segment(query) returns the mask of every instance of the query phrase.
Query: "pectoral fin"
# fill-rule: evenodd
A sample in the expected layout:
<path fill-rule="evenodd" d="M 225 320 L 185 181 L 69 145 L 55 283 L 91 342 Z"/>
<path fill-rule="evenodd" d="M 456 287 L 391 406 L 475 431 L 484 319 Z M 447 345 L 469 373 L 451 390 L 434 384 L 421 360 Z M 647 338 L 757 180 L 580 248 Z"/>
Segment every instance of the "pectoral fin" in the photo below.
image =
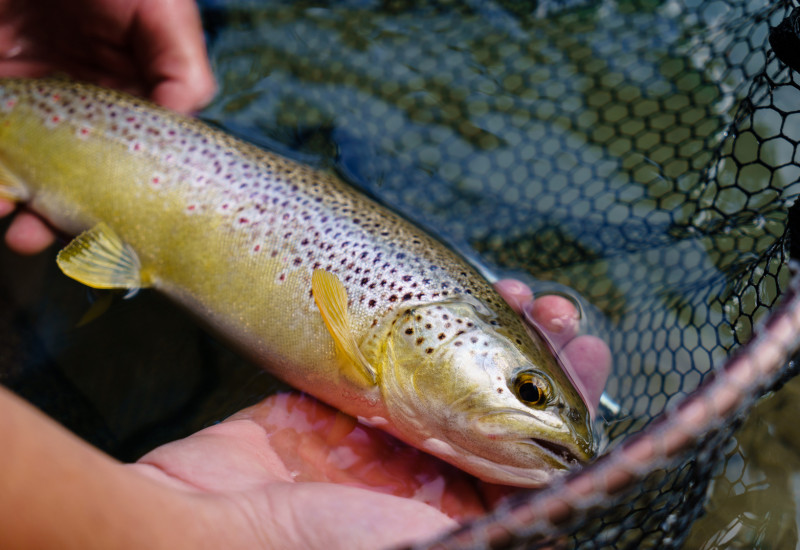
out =
<path fill-rule="evenodd" d="M 29 193 L 27 189 L 17 176 L 8 170 L 4 165 L 0 164 L 0 199 L 8 200 L 12 202 L 23 202 L 29 199 Z"/>
<path fill-rule="evenodd" d="M 62 271 L 68 276 L 90 287 L 102 289 L 128 289 L 130 295 L 140 288 L 148 286 L 147 282 L 142 280 L 141 269 L 138 257 L 131 247 L 124 243 L 118 235 L 104 223 L 100 224 L 78 236 L 58 253 L 57 262 Z"/>
<path fill-rule="evenodd" d="M 364 356 L 358 346 L 351 328 L 347 307 L 348 299 L 346 290 L 337 276 L 324 270 L 318 269 L 312 273 L 312 287 L 313 295 L 325 323 L 338 348 L 361 373 L 373 384 L 377 383 L 377 373 Z"/>

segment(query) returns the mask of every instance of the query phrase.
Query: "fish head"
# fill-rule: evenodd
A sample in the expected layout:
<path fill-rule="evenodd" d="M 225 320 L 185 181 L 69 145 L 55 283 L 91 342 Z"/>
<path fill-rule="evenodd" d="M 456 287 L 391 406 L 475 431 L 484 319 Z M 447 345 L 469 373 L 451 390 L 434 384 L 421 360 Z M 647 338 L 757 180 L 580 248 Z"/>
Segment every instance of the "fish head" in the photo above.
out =
<path fill-rule="evenodd" d="M 542 486 L 554 476 L 589 460 L 596 452 L 591 415 L 584 401 L 547 342 L 512 313 L 502 321 L 479 303 L 456 300 L 409 308 L 396 318 L 389 335 L 381 383 L 381 389 L 393 424 L 401 438 L 487 481 L 522 486 Z"/>

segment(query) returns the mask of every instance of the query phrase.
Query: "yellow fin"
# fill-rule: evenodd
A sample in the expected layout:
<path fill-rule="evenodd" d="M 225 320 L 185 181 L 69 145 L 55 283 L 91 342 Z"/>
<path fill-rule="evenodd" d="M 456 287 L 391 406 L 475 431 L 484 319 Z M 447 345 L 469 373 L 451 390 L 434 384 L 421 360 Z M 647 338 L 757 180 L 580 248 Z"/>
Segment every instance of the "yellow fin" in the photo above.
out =
<path fill-rule="evenodd" d="M 18 177 L 7 169 L 4 165 L 0 163 L 0 199 L 8 200 L 12 202 L 23 202 L 29 199 L 30 195 L 28 190 Z"/>
<path fill-rule="evenodd" d="M 120 288 L 135 291 L 144 286 L 141 277 L 141 270 L 139 260 L 135 252 L 110 228 L 105 223 L 101 223 L 78 236 L 58 253 L 57 262 L 62 271 L 68 276 L 90 287 L 104 289 Z"/>
<path fill-rule="evenodd" d="M 76 327 L 81 327 L 86 325 L 98 318 L 109 310 L 115 297 L 113 291 L 109 291 L 99 295 L 99 296 L 96 300 L 92 302 L 89 308 L 77 323 Z"/>
<path fill-rule="evenodd" d="M 325 323 L 338 348 L 360 371 L 373 384 L 377 383 L 377 374 L 374 368 L 368 362 L 359 348 L 351 329 L 347 308 L 348 299 L 346 289 L 337 276 L 322 269 L 316 269 L 312 274 L 312 287 L 313 295 Z"/>

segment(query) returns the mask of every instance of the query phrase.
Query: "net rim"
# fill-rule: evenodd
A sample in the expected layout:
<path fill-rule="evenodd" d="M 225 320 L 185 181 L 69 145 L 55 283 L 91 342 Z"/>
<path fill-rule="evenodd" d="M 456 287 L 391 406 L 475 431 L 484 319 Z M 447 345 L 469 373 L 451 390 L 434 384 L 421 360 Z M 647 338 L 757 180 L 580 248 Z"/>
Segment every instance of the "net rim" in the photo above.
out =
<path fill-rule="evenodd" d="M 641 431 L 632 435 L 591 464 L 514 503 L 502 503 L 496 510 L 437 539 L 413 547 L 421 549 L 469 548 L 480 539 L 482 547 L 505 547 L 520 536 L 549 535 L 557 529 L 581 520 L 600 500 L 607 505 L 623 496 L 648 476 L 664 468 L 694 449 L 698 442 L 749 410 L 759 398 L 768 393 L 789 369 L 791 357 L 800 351 L 800 261 L 790 259 L 789 268 L 793 274 L 778 306 L 755 330 L 752 338 L 732 354 L 721 367 L 712 373 L 692 392 L 663 411 Z"/>

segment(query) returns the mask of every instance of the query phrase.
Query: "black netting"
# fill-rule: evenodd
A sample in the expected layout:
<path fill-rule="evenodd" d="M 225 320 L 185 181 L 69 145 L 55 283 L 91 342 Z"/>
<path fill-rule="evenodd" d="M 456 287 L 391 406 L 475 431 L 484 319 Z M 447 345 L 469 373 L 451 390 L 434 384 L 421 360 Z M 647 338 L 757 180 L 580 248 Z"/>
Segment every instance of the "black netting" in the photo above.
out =
<path fill-rule="evenodd" d="M 770 29 L 788 17 L 797 4 L 790 0 L 444 1 L 207 1 L 201 2 L 220 94 L 201 116 L 241 136 L 308 163 L 327 167 L 497 272 L 525 278 L 537 289 L 562 292 L 571 287 L 586 314 L 586 328 L 610 344 L 615 365 L 606 390 L 607 455 L 574 479 L 503 504 L 493 514 L 461 529 L 437 546 L 636 548 L 642 547 L 783 548 L 798 544 L 794 471 L 800 471 L 795 431 L 777 418 L 797 413 L 794 381 L 750 411 L 775 380 L 787 381 L 795 370 L 779 368 L 797 343 L 787 337 L 774 344 L 783 354 L 740 391 L 743 400 L 720 416 L 711 415 L 699 433 L 680 423 L 679 405 L 751 339 L 789 287 L 787 212 L 800 191 L 800 77 L 776 57 L 769 42 Z M 186 429 L 210 418 L 197 410 L 234 411 L 242 396 L 222 406 L 216 369 L 196 384 L 177 413 L 168 407 L 161 413 Z M 662 434 L 665 440 L 683 429 L 689 441 L 634 463 L 621 459 L 637 435 Z M 792 25 L 780 34 L 781 55 L 792 63 Z M 135 455 L 146 443 L 124 438 L 117 456 Z M 229 393 L 251 373 L 226 367 L 218 372 L 239 372 L 223 386 Z M 107 412 L 106 417 L 118 435 L 126 423 Z M 569 502 L 569 512 L 558 516 L 556 502 Z M 140 431 L 152 428 L 153 418 L 137 421 Z M 582 494 L 576 483 L 586 482 L 596 491 Z M 768 354 L 758 347 L 754 362 Z"/>

